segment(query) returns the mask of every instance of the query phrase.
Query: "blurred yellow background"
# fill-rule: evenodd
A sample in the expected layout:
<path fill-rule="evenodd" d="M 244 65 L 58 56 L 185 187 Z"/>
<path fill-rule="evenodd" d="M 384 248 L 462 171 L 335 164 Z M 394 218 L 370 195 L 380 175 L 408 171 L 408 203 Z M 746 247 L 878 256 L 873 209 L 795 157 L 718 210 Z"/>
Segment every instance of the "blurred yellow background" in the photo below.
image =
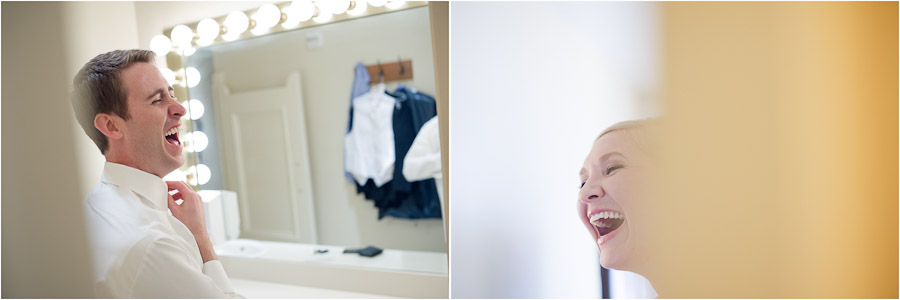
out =
<path fill-rule="evenodd" d="M 662 5 L 664 118 L 662 150 L 665 182 L 648 208 L 656 223 L 653 249 L 659 256 L 652 274 L 646 274 L 662 298 L 699 297 L 780 298 L 803 297 L 898 298 L 898 13 L 897 2 L 705 3 L 666 3 Z"/>

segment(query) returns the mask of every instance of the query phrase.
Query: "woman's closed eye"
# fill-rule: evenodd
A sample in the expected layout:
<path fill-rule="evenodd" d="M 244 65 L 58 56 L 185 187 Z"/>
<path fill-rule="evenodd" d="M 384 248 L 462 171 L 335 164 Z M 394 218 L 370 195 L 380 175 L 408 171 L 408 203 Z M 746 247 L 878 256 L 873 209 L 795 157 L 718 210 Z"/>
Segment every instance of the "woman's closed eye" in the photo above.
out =
<path fill-rule="evenodd" d="M 608 167 L 607 168 L 605 171 L 605 175 L 609 176 L 610 175 L 615 171 L 625 167 L 622 165 L 612 165 Z"/>

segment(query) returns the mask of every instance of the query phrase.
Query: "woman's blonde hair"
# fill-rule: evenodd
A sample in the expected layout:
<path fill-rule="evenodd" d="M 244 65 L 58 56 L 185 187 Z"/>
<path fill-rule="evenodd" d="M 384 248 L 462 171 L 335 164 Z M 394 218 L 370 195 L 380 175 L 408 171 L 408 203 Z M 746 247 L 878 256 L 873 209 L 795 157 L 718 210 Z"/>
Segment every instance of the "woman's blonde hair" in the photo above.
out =
<path fill-rule="evenodd" d="M 620 131 L 628 135 L 631 139 L 640 149 L 649 154 L 651 149 L 652 140 L 650 135 L 655 129 L 657 121 L 656 119 L 643 119 L 641 120 L 629 120 L 616 123 L 602 131 L 595 140 L 595 142 L 608 133 L 616 131 Z"/>

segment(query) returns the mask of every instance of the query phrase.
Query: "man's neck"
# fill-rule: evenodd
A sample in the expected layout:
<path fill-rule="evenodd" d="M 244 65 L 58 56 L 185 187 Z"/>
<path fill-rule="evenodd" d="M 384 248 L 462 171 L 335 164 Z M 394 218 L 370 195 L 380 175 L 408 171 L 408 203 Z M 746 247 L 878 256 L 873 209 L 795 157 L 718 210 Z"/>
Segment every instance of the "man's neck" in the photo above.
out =
<path fill-rule="evenodd" d="M 106 157 L 106 161 L 109 162 L 124 165 L 155 175 L 161 178 L 164 176 L 142 167 L 134 160 L 126 158 L 127 156 L 118 155 L 111 153 L 107 153 Z"/>

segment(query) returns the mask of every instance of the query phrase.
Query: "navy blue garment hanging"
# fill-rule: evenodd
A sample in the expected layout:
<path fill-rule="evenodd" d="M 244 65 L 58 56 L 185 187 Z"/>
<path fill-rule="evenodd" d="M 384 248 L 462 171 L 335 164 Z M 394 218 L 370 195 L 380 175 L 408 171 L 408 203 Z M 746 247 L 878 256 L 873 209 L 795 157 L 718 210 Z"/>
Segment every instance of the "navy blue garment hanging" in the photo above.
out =
<path fill-rule="evenodd" d="M 411 219 L 428 218 L 441 218 L 441 209 L 434 180 L 430 179 L 413 182 L 408 182 L 402 173 L 404 159 L 422 125 L 436 115 L 436 107 L 434 99 L 413 89 L 406 88 L 401 86 L 393 93 L 387 93 L 396 98 L 398 106 L 393 115 L 393 122 L 395 149 L 395 157 L 394 176 L 392 180 L 381 187 L 376 187 L 370 179 L 365 186 L 357 186 L 357 192 L 365 194 L 366 198 L 372 200 L 379 211 L 379 219 L 388 216 Z"/>

